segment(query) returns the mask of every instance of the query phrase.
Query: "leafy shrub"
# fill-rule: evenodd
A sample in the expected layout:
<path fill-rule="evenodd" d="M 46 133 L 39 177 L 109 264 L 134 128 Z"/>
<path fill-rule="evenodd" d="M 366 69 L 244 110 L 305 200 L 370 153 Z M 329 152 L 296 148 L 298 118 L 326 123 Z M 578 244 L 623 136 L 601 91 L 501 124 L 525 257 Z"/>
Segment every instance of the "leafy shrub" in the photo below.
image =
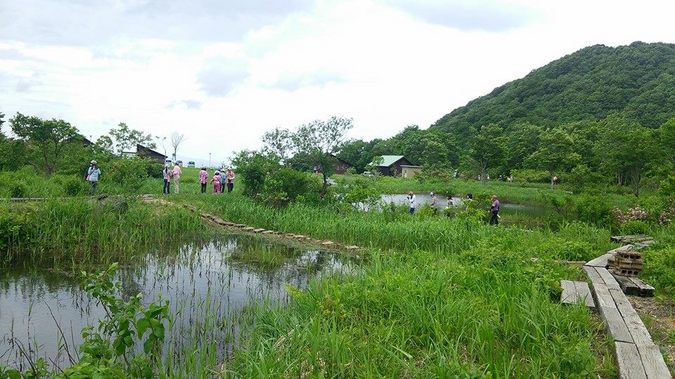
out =
<path fill-rule="evenodd" d="M 262 196 L 268 203 L 275 205 L 281 205 L 291 201 L 295 201 L 300 198 L 304 202 L 316 203 L 320 200 L 319 196 L 322 185 L 309 174 L 285 167 L 283 167 L 273 172 L 264 180 Z"/>
<path fill-rule="evenodd" d="M 23 182 L 16 182 L 11 185 L 10 190 L 10 196 L 14 198 L 21 198 L 25 197 L 28 193 L 28 186 Z"/>
<path fill-rule="evenodd" d="M 77 178 L 71 177 L 73 178 L 66 179 L 63 185 L 64 191 L 67 196 L 76 196 L 81 194 L 86 191 L 86 183 L 82 180 Z"/>
<path fill-rule="evenodd" d="M 613 223 L 612 216 L 612 208 L 605 196 L 595 195 L 588 195 L 584 194 L 576 198 L 575 203 L 577 218 L 582 221 L 597 225 L 608 225 Z"/>
<path fill-rule="evenodd" d="M 551 177 L 549 173 L 545 171 L 530 169 L 515 169 L 511 171 L 514 182 L 540 183 L 550 183 Z"/>
<path fill-rule="evenodd" d="M 650 228 L 648 223 L 643 220 L 630 220 L 622 224 L 620 228 L 622 234 L 645 234 L 649 233 Z"/>
<path fill-rule="evenodd" d="M 109 177 L 108 181 L 118 185 L 122 193 L 134 193 L 138 191 L 148 176 L 147 171 L 147 160 L 132 158 L 120 159 L 110 162 L 108 172 L 103 171 L 101 177 L 102 181 Z"/>
<path fill-rule="evenodd" d="M 142 161 L 144 162 L 145 166 L 145 171 L 148 177 L 157 178 L 163 178 L 162 172 L 163 168 L 162 164 L 153 160 L 147 159 L 143 159 Z"/>

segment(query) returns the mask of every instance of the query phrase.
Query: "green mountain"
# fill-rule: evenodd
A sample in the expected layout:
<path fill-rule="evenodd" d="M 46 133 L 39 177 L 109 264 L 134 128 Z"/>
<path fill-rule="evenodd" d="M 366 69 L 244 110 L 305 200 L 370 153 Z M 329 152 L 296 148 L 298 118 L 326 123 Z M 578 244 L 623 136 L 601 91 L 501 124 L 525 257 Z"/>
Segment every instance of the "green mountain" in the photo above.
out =
<path fill-rule="evenodd" d="M 533 71 L 523 78 L 505 84 L 495 89 L 489 94 L 478 98 L 442 117 L 431 127 L 453 132 L 460 137 L 468 137 L 471 128 L 493 123 L 504 126 L 518 122 L 527 122 L 536 125 L 549 127 L 576 121 L 603 119 L 615 113 L 650 128 L 656 128 L 675 115 L 675 44 L 635 42 L 628 46 L 612 47 L 597 45 L 585 48 L 561 58 Z"/>

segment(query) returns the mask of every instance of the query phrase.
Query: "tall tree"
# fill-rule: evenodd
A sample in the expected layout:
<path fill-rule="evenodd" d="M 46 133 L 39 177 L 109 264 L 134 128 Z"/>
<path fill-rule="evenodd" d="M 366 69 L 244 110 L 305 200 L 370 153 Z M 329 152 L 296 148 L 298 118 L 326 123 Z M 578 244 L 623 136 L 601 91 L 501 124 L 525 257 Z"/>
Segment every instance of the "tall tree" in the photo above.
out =
<path fill-rule="evenodd" d="M 285 164 L 292 153 L 293 145 L 292 133 L 287 129 L 276 128 L 272 130 L 265 132 L 262 139 L 263 145 L 263 151 L 269 154 L 276 156 L 281 162 Z"/>
<path fill-rule="evenodd" d="M 481 182 L 485 183 L 487 176 L 487 170 L 489 167 L 498 166 L 502 163 L 505 157 L 505 139 L 503 135 L 503 129 L 497 125 L 493 124 L 483 125 L 474 136 L 470 144 L 470 148 L 469 155 L 479 169 Z"/>
<path fill-rule="evenodd" d="M 28 142 L 31 148 L 38 152 L 40 164 L 39 164 L 46 174 L 50 175 L 57 169 L 57 165 L 62 155 L 64 147 L 67 143 L 76 139 L 79 135 L 77 129 L 67 122 L 55 119 L 48 120 L 44 120 L 34 116 L 28 116 L 18 113 L 10 120 L 12 130 L 17 137 Z"/>
<path fill-rule="evenodd" d="M 506 171 L 523 168 L 523 163 L 538 147 L 541 128 L 530 123 L 524 123 L 520 122 L 512 125 L 506 131 L 507 136 L 506 145 Z"/>
<path fill-rule="evenodd" d="M 579 163 L 580 159 L 579 154 L 575 152 L 573 140 L 567 132 L 561 129 L 552 129 L 543 132 L 540 137 L 539 148 L 528 158 L 527 163 L 532 167 L 545 170 L 549 173 L 552 189 L 555 183 L 554 177 L 565 171 L 569 171 Z"/>
<path fill-rule="evenodd" d="M 664 156 L 654 130 L 629 122 L 617 122 L 607 129 L 597 146 L 599 154 L 603 157 L 603 166 L 608 171 L 616 173 L 620 177 L 626 178 L 630 184 L 635 196 L 640 196 L 641 184 L 645 172 L 656 160 L 660 156 Z"/>
<path fill-rule="evenodd" d="M 335 155 L 343 144 L 346 137 L 346 132 L 353 127 L 351 118 L 333 116 L 326 120 L 316 120 L 300 126 L 296 133 L 294 133 L 292 138 L 296 151 L 307 156 L 315 166 L 322 173 L 323 183 L 321 194 L 322 196 L 326 193 L 328 185 L 327 179 L 334 171 Z"/>
<path fill-rule="evenodd" d="M 151 134 L 145 134 L 139 130 L 131 129 L 126 123 L 122 122 L 118 124 L 117 128 L 110 130 L 110 135 L 115 142 L 115 147 L 118 154 L 122 155 L 122 152 L 129 151 L 138 144 L 141 144 L 153 149 L 157 146 L 152 142 L 153 138 Z"/>
<path fill-rule="evenodd" d="M 178 148 L 184 140 L 185 138 L 184 134 L 180 133 L 174 132 L 171 137 L 171 144 L 173 148 L 173 158 L 174 162 L 176 161 L 177 157 L 177 152 Z"/>

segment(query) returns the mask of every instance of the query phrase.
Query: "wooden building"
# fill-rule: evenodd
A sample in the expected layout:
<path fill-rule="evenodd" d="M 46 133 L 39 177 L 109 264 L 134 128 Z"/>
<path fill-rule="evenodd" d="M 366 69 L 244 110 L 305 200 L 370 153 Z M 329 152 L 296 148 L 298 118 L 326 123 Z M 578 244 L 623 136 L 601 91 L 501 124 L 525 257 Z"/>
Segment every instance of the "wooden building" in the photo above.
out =
<path fill-rule="evenodd" d="M 159 163 L 164 164 L 167 157 L 166 156 L 140 144 L 136 144 L 136 156 L 142 158 L 151 159 Z"/>
<path fill-rule="evenodd" d="M 401 176 L 404 172 L 408 174 L 406 177 L 410 175 L 413 171 L 421 169 L 421 166 L 414 166 L 406 157 L 399 155 L 384 155 L 377 158 L 372 164 L 380 173 L 381 175 L 390 176 Z"/>
<path fill-rule="evenodd" d="M 342 159 L 341 159 L 334 155 L 330 155 L 335 159 L 334 166 L 334 170 L 335 174 L 339 174 L 342 175 L 346 173 L 348 169 L 352 168 L 354 166 L 348 162 Z"/>

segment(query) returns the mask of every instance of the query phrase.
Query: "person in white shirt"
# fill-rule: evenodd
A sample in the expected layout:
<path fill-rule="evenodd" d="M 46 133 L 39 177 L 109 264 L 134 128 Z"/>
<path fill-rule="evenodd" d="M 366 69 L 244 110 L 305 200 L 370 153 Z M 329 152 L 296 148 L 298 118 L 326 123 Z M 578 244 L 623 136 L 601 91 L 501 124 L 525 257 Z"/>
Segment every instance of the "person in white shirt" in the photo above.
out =
<path fill-rule="evenodd" d="M 408 195 L 409 207 L 409 212 L 410 214 L 414 214 L 416 205 L 415 206 L 415 201 L 416 199 L 414 194 L 411 190 Z"/>

